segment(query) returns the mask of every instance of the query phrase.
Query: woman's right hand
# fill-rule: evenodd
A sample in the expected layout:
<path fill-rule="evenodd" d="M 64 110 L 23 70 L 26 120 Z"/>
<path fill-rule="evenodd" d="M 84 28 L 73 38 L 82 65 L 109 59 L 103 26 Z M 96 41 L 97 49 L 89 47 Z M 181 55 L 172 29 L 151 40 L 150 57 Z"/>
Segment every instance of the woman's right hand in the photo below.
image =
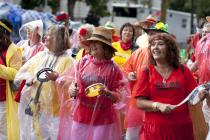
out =
<path fill-rule="evenodd" d="M 79 89 L 77 85 L 77 83 L 73 82 L 72 82 L 70 86 L 68 92 L 69 90 L 69 96 L 72 97 L 76 97 L 78 93 Z"/>
<path fill-rule="evenodd" d="M 136 81 L 136 72 L 129 72 L 128 75 L 128 80 L 131 81 Z"/>
<path fill-rule="evenodd" d="M 35 78 L 29 77 L 31 78 L 26 79 L 26 85 L 28 86 L 32 86 L 35 80 L 33 79 Z"/>
<path fill-rule="evenodd" d="M 160 112 L 165 113 L 169 113 L 172 112 L 175 108 L 176 110 L 176 106 L 175 105 L 160 103 L 158 103 L 157 107 Z"/>

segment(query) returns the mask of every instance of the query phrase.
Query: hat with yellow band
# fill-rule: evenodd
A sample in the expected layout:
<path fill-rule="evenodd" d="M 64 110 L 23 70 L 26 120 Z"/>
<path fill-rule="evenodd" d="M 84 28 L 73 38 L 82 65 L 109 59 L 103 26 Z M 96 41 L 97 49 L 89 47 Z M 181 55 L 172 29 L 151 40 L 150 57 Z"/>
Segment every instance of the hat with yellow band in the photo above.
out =
<path fill-rule="evenodd" d="M 12 31 L 12 29 L 11 29 L 2 22 L 0 20 L 0 26 L 1 26 L 9 32 L 11 33 Z"/>

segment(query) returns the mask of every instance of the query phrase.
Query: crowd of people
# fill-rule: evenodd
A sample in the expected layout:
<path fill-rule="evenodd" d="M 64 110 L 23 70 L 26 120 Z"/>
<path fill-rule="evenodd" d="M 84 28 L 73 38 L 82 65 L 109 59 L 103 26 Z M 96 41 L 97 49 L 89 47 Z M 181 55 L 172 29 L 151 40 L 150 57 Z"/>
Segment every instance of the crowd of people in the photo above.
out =
<path fill-rule="evenodd" d="M 168 25 L 162 22 L 155 17 L 150 15 L 145 20 L 132 23 L 124 23 L 119 30 L 109 21 L 103 26 L 96 27 L 90 24 L 84 24 L 77 31 L 70 28 L 69 17 L 66 13 L 55 18 L 60 24 L 51 25 L 45 33 L 43 28 L 43 24 L 41 20 L 32 21 L 23 25 L 19 31 L 21 39 L 19 43 L 14 44 L 10 38 L 13 28 L 10 22 L 4 19 L 0 19 L 0 130 L 0 140 L 102 140 L 210 140 L 210 130 L 208 130 L 208 125 L 210 128 L 210 89 L 210 60 L 209 56 L 210 42 L 210 17 L 206 17 L 206 21 L 203 25 L 201 31 L 189 37 L 187 42 L 186 55 L 184 59 L 180 57 L 180 48 L 175 36 L 168 31 Z M 195 103 L 190 102 L 196 95 L 199 100 Z M 194 92 L 199 85 L 206 88 L 198 89 Z M 193 93 L 192 98 L 186 98 Z"/>

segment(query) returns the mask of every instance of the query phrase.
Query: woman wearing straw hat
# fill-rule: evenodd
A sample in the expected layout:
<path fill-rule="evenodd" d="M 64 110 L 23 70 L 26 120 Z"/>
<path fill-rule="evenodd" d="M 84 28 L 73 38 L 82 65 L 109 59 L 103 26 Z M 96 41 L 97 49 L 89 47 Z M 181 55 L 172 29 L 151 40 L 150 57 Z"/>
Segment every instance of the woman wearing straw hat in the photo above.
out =
<path fill-rule="evenodd" d="M 111 45 L 112 35 L 111 31 L 103 27 L 95 27 L 92 36 L 82 43 L 90 47 L 91 57 L 81 59 L 76 66 L 77 68 L 74 73 L 77 73 L 75 78 L 73 73 L 74 80 L 69 89 L 70 96 L 76 98 L 75 103 L 76 104 L 72 110 L 74 110 L 72 113 L 72 119 L 68 119 L 72 122 L 71 128 L 63 130 L 67 127 L 59 126 L 62 131 L 70 132 L 68 136 L 66 134 L 64 138 L 61 134 L 59 138 L 61 140 L 65 139 L 72 140 L 121 140 L 121 130 L 119 114 L 119 109 L 123 109 L 124 104 L 121 102 L 128 93 L 128 88 L 126 84 L 127 82 L 124 78 L 119 68 L 111 59 L 114 54 L 115 50 Z"/>

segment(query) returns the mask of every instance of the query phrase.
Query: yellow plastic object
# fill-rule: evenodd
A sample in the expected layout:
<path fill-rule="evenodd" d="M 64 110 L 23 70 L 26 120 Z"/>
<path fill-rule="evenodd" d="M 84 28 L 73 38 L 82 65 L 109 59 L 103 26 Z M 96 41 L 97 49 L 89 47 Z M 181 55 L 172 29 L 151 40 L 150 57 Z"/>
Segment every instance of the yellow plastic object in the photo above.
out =
<path fill-rule="evenodd" d="M 99 92 L 100 88 L 104 87 L 104 84 L 100 83 L 95 83 L 97 84 L 93 84 L 89 86 L 85 89 L 86 95 L 88 97 L 95 97 L 99 95 L 100 93 Z"/>

